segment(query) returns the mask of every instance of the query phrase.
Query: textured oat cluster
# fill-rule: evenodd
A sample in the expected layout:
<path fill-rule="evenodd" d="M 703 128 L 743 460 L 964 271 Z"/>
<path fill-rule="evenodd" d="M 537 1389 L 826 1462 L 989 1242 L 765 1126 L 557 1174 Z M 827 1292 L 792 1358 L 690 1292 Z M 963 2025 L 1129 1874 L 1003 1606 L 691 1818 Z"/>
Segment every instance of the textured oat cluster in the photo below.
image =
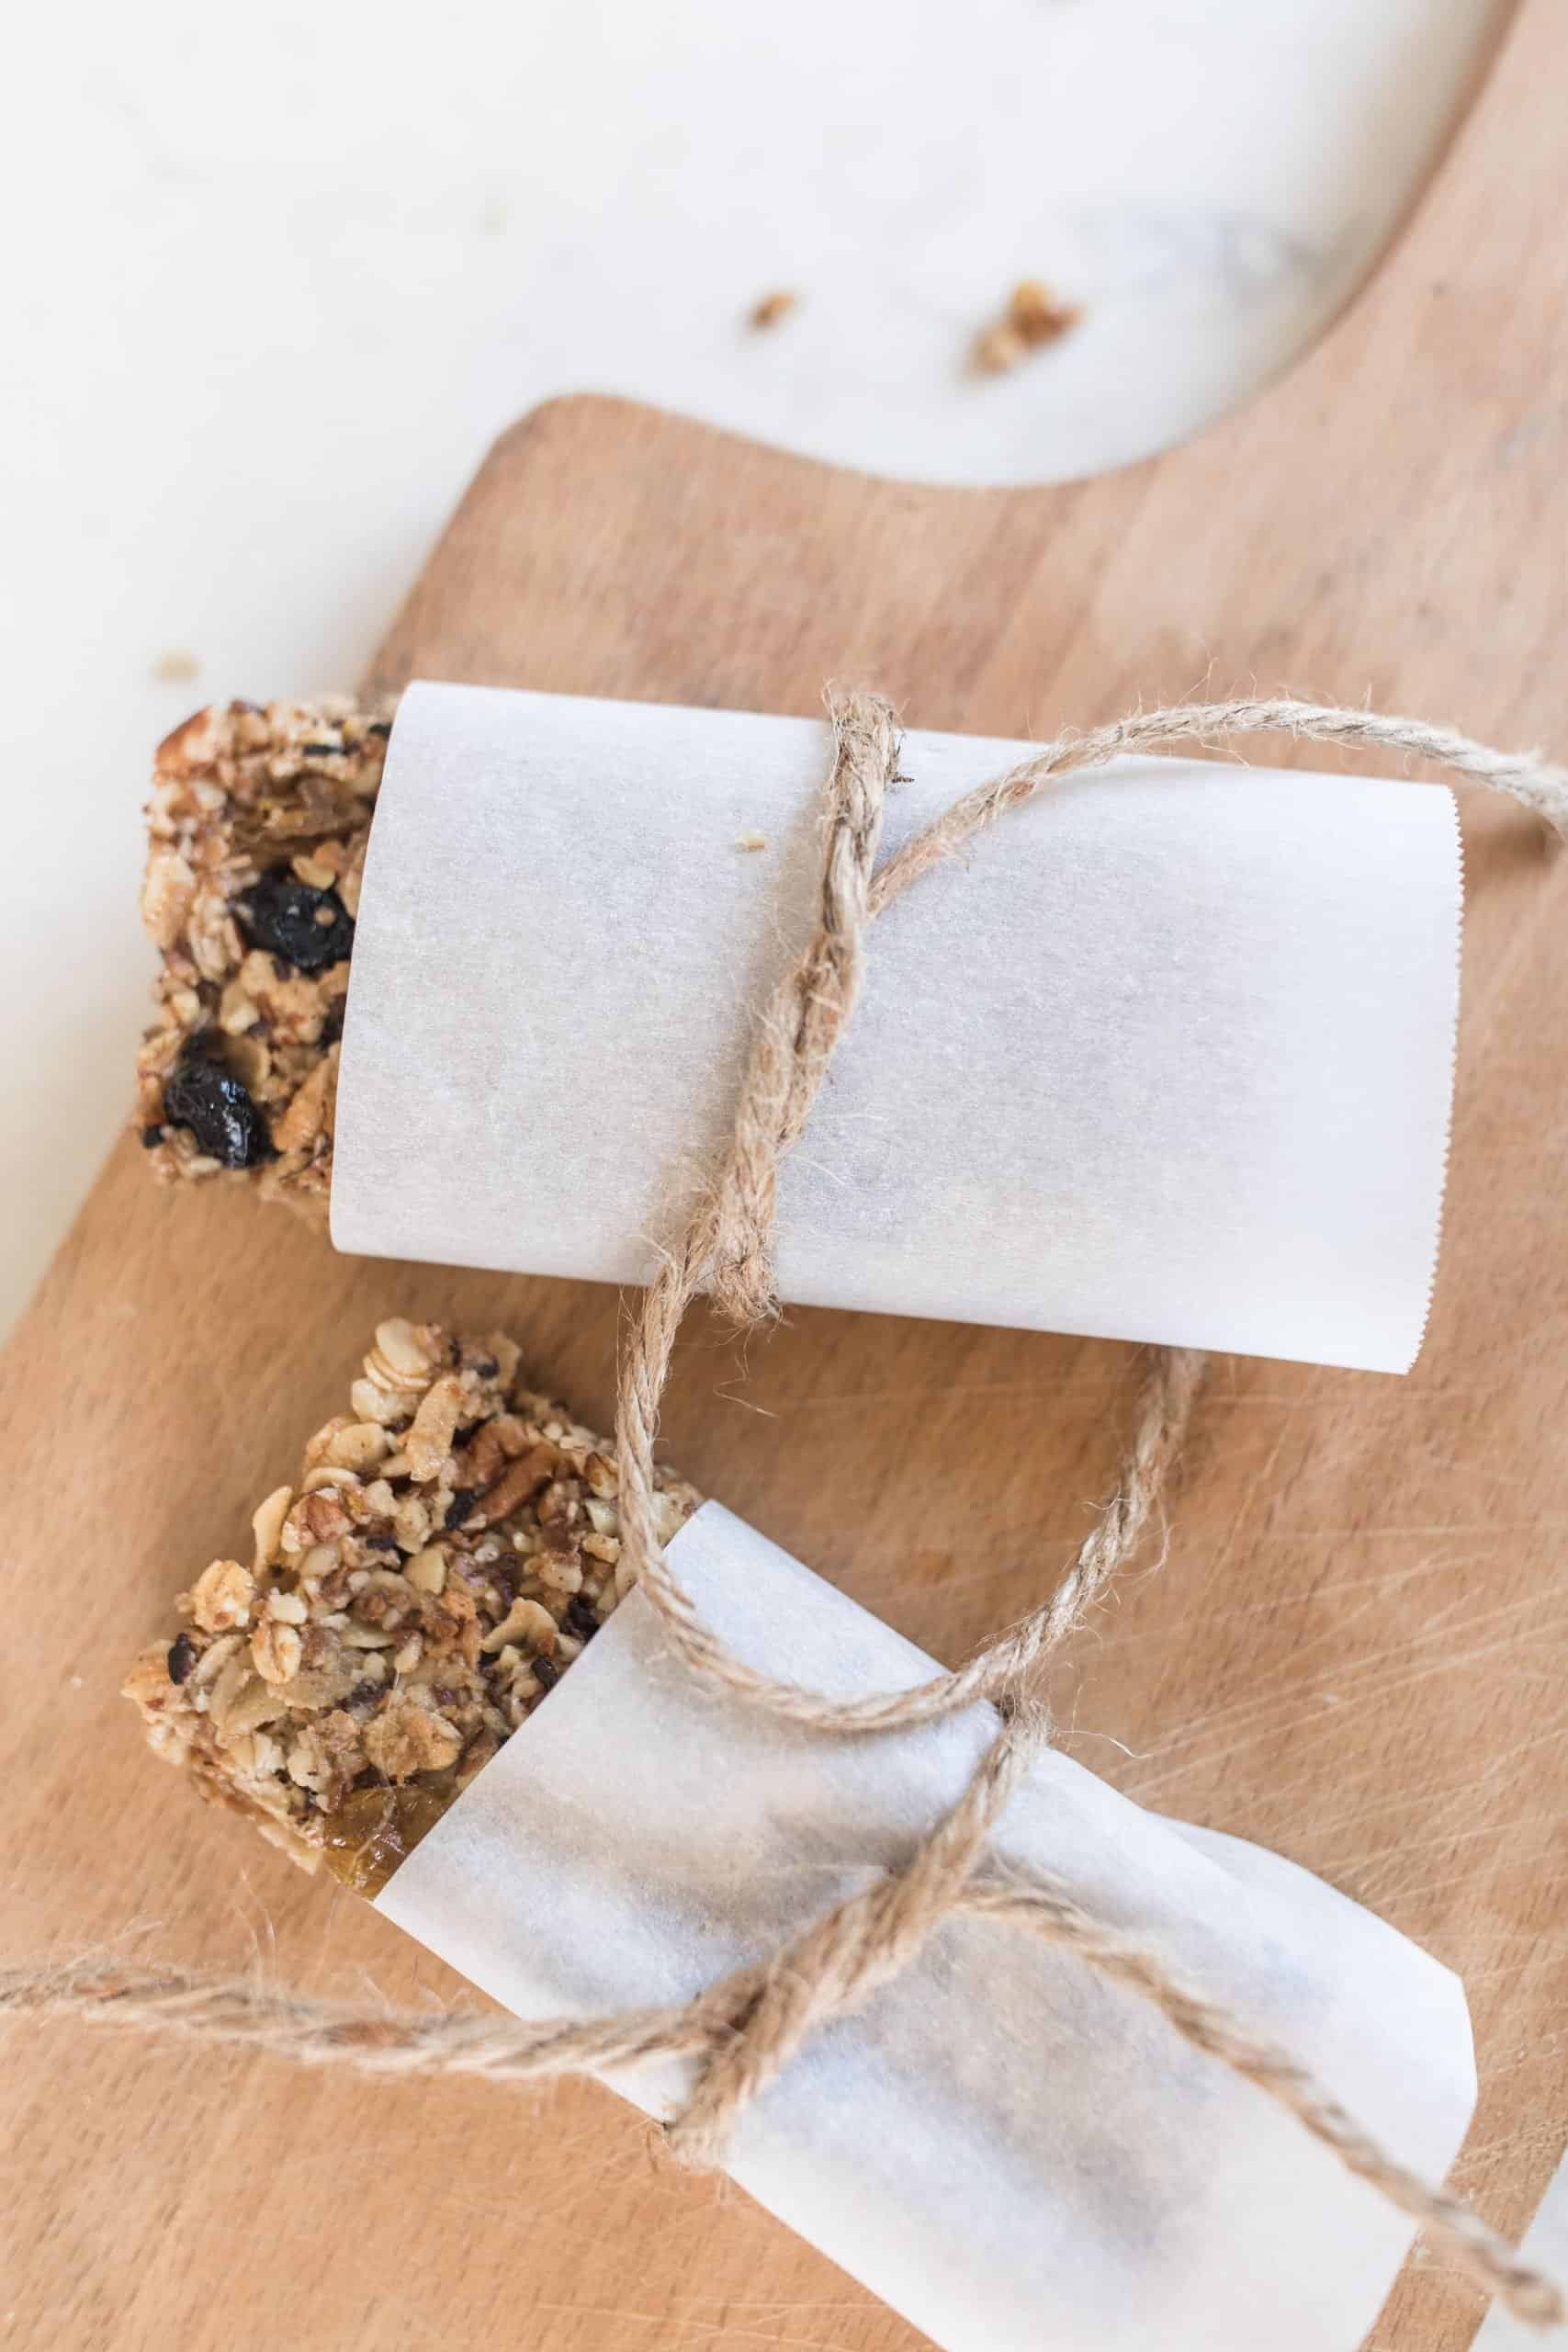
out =
<path fill-rule="evenodd" d="M 338 1047 L 366 845 L 390 722 L 340 697 L 310 705 L 232 703 L 198 711 L 159 747 L 148 810 L 150 846 L 142 892 L 142 916 L 163 958 L 155 990 L 158 1012 L 138 1055 L 139 1122 L 154 1173 L 164 1182 L 236 1172 L 323 1219 L 329 1193 Z"/>
<path fill-rule="evenodd" d="M 604 1443 L 518 1379 L 519 1349 L 499 1335 L 470 1342 L 397 1318 L 381 1324 L 350 1404 L 309 1441 L 299 1487 L 278 1487 L 254 1512 L 253 1559 L 215 1559 L 178 1600 L 184 1630 L 141 1654 L 125 1684 L 156 1751 L 189 1772 L 202 1794 L 250 1816 L 296 1860 L 372 1893 L 551 1688 L 624 1596 L 614 1458 Z M 661 1533 L 672 1534 L 699 1500 L 689 1487 L 660 1472 Z"/>

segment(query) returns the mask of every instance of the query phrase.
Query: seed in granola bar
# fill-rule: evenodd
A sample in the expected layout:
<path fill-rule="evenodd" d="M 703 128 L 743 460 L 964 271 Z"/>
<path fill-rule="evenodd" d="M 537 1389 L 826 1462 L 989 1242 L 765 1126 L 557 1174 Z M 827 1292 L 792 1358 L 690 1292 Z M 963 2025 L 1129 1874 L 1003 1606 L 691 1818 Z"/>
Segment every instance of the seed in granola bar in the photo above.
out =
<path fill-rule="evenodd" d="M 178 1686 L 186 1681 L 196 1664 L 198 1653 L 188 1631 L 182 1631 L 169 1647 L 167 1655 L 167 1670 L 170 1682 Z"/>
<path fill-rule="evenodd" d="M 254 1166 L 276 1157 L 262 1114 L 243 1083 L 218 1062 L 197 1053 L 184 1060 L 164 1085 L 164 1103 L 168 1123 L 189 1129 L 203 1152 L 231 1170 Z"/>
<path fill-rule="evenodd" d="M 271 866 L 236 904 L 236 914 L 248 944 L 287 959 L 306 973 L 317 973 L 350 956 L 355 926 L 334 889 L 319 889 L 297 879 L 288 863 Z"/>

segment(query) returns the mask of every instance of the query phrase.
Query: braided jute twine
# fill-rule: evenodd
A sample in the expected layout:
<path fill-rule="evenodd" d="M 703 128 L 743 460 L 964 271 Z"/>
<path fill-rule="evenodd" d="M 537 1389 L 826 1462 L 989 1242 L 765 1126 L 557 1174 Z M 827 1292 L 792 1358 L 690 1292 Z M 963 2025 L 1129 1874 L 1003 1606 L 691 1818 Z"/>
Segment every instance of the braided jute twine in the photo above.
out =
<path fill-rule="evenodd" d="M 1518 2317 L 1544 2327 L 1564 2321 L 1564 2298 L 1456 2197 L 1400 2164 L 1288 2052 L 1174 1976 L 1150 1944 L 1100 1922 L 1059 1883 L 1003 1873 L 987 1856 L 988 1836 L 1052 1733 L 1038 1690 L 1042 1673 L 1148 1530 L 1181 1449 L 1205 1361 L 1188 1350 L 1156 1353 L 1114 1495 L 1049 1600 L 957 1670 L 940 1672 L 917 1688 L 843 1702 L 749 1668 L 705 1623 L 663 1554 L 653 1510 L 653 1462 L 660 1403 L 681 1321 L 701 1291 L 737 1325 L 750 1326 L 778 1312 L 771 1261 L 779 1162 L 799 1136 L 861 986 L 868 926 L 923 875 L 1064 775 L 1160 746 L 1261 733 L 1418 756 L 1509 795 L 1568 839 L 1568 775 L 1533 756 L 1503 755 L 1443 727 L 1277 697 L 1153 710 L 1085 734 L 1065 734 L 953 804 L 876 867 L 886 793 L 897 778 L 900 736 L 892 708 L 874 694 L 830 695 L 833 753 L 826 785 L 826 837 L 819 927 L 759 1018 L 724 1165 L 640 1302 L 622 1357 L 617 1416 L 622 1543 L 670 1645 L 700 1681 L 823 1735 L 863 1737 L 928 1723 L 984 1699 L 996 1703 L 998 1727 L 963 1795 L 906 1861 L 818 1918 L 773 1958 L 739 1969 L 684 2006 L 635 2010 L 592 2021 L 391 2012 L 314 1999 L 263 1981 L 131 1964 L 113 1955 L 0 1969 L 0 2015 L 55 2016 L 265 2050 L 303 2064 L 344 2065 L 378 2076 L 475 2075 L 509 2083 L 613 2068 L 656 2057 L 691 2060 L 695 2086 L 666 2136 L 682 2162 L 717 2165 L 738 2118 L 821 2024 L 858 2005 L 908 1966 L 940 1924 L 959 1916 L 993 1920 L 1062 1950 L 1153 2004 L 1182 2038 L 1254 2084 L 1424 2229 L 1431 2244 Z"/>

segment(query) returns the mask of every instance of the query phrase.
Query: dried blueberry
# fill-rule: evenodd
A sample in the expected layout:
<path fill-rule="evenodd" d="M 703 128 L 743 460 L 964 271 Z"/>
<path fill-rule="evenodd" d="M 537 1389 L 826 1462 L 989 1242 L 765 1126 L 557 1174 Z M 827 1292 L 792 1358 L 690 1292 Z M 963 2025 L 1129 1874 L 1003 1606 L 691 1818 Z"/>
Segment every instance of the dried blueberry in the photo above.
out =
<path fill-rule="evenodd" d="M 287 864 L 269 868 L 236 904 L 237 921 L 250 946 L 269 952 L 310 973 L 316 973 L 351 956 L 355 925 L 333 888 L 320 889 L 299 880 Z"/>
<path fill-rule="evenodd" d="M 188 1631 L 181 1631 L 168 1650 L 166 1665 L 169 1680 L 177 1685 L 186 1682 L 197 1661 L 197 1650 Z"/>
<path fill-rule="evenodd" d="M 446 1530 L 457 1530 L 470 1514 L 478 1498 L 478 1489 L 457 1488 L 454 1493 L 444 1521 Z"/>
<path fill-rule="evenodd" d="M 143 1148 L 149 1149 L 153 1148 L 164 1140 L 164 1129 L 161 1124 L 152 1124 L 142 1126 L 141 1139 Z"/>
<path fill-rule="evenodd" d="M 532 1670 L 545 1691 L 550 1690 L 559 1679 L 560 1669 L 551 1659 L 543 1655 L 534 1655 L 529 1661 Z"/>
<path fill-rule="evenodd" d="M 263 1115 L 243 1085 L 218 1061 L 194 1057 L 184 1061 L 163 1087 L 166 1121 L 191 1130 L 201 1150 L 231 1170 L 255 1165 L 275 1156 Z"/>
<path fill-rule="evenodd" d="M 600 1629 L 599 1622 L 590 1603 L 579 1594 L 571 1597 L 565 1613 L 566 1629 L 585 1642 L 592 1638 Z"/>

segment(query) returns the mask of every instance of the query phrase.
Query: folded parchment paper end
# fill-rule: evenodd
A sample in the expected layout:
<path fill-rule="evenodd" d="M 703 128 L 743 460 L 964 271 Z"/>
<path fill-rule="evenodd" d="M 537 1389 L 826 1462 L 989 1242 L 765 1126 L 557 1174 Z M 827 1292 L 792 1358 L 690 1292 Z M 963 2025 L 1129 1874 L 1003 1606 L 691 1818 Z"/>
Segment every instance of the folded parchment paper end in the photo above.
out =
<path fill-rule="evenodd" d="M 951 2352 L 1356 2352 L 1409 2246 L 1411 2227 L 1261 2094 L 1183 2043 L 1148 2007 L 1082 1967 L 983 1921 L 945 1927 L 910 1973 L 814 2041 L 742 2120 L 730 2170 L 758 2199 Z M 550 1695 L 415 1850 L 378 1899 L 378 1907 L 523 2018 L 685 1999 L 737 1964 L 768 1951 L 880 1865 L 895 1862 L 956 1798 L 995 1726 L 988 1706 L 917 1732 L 838 1741 L 700 1692 L 663 1648 L 654 1615 L 634 1593 Z M 1062 1879 L 1104 1917 L 1147 1933 L 1183 1973 L 1299 2054 L 1394 2152 L 1435 2177 L 1452 2161 L 1475 2098 L 1468 2015 L 1459 1980 L 1396 1931 L 1294 1865 L 1245 1842 L 1149 1815 L 1066 1758 L 1052 1755 L 1006 1815 L 995 1843 L 1000 1860 Z M 844 1696 L 918 1682 L 933 1670 L 922 1653 L 712 1502 L 676 1535 L 670 1555 L 707 1620 L 744 1659 Z M 680 2077 L 663 2067 L 619 2074 L 614 2086 L 654 2114 L 665 2111 Z"/>
<path fill-rule="evenodd" d="M 807 1136 L 783 1170 L 776 1266 L 787 1299 L 1404 1371 L 1424 1322 L 1438 1233 L 1457 1009 L 1461 880 L 1451 797 L 1438 786 L 1173 762 L 1137 762 L 1067 780 L 923 881 L 874 926 L 864 994 Z M 344 1250 L 637 1283 L 725 1139 L 755 1009 L 808 934 L 819 889 L 818 794 L 829 734 L 819 722 L 420 684 L 406 694 L 391 741 L 361 898 L 338 1099 L 332 1230 Z M 889 848 L 967 787 L 1026 755 L 1029 745 L 912 732 L 886 827 Z"/>

